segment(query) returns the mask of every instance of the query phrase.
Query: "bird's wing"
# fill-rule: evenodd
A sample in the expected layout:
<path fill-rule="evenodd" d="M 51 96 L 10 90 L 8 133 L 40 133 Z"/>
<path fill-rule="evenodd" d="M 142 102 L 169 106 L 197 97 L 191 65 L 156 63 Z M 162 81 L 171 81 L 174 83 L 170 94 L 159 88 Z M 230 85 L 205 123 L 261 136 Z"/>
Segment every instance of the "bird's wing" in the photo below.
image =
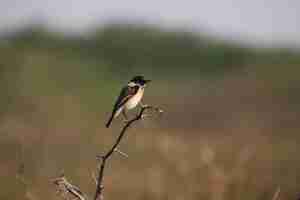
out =
<path fill-rule="evenodd" d="M 133 96 L 138 92 L 139 87 L 137 86 L 125 86 L 121 91 L 121 92 L 115 104 L 114 109 L 116 110 L 122 106 Z"/>
<path fill-rule="evenodd" d="M 107 129 L 109 127 L 112 121 L 115 116 L 116 112 L 118 116 L 118 113 L 122 110 L 119 110 L 126 102 L 138 92 L 139 87 L 137 86 L 128 86 L 130 85 L 126 86 L 122 89 L 120 94 L 114 106 L 111 116 L 106 125 Z"/>

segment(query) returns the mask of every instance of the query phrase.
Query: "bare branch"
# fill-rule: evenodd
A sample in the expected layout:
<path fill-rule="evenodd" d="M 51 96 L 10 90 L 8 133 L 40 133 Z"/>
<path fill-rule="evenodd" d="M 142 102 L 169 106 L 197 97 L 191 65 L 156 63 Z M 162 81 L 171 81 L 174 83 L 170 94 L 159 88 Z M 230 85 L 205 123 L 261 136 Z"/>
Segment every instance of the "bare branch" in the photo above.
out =
<path fill-rule="evenodd" d="M 103 200 L 103 190 L 104 188 L 103 183 L 104 171 L 106 163 L 106 162 L 111 156 L 114 152 L 117 152 L 121 154 L 121 153 L 117 148 L 125 134 L 128 128 L 136 121 L 143 119 L 143 115 L 146 110 L 148 110 L 152 109 L 161 114 L 163 111 L 160 109 L 156 107 L 145 105 L 143 105 L 139 113 L 132 119 L 126 122 L 126 123 L 123 127 L 116 141 L 108 152 L 103 156 L 99 156 L 98 158 L 100 158 L 101 162 L 100 169 L 98 175 L 96 191 L 94 196 L 94 200 Z"/>
<path fill-rule="evenodd" d="M 94 181 L 96 185 L 96 190 L 94 196 L 94 200 L 103 200 L 103 195 L 104 185 L 103 187 L 104 171 L 105 167 L 108 160 L 112 155 L 115 152 L 119 153 L 121 156 L 128 157 L 128 155 L 121 151 L 117 148 L 125 134 L 128 128 L 136 121 L 143 119 L 147 116 L 147 117 L 151 116 L 143 113 L 147 110 L 154 110 L 158 113 L 160 114 L 164 111 L 156 107 L 145 105 L 143 105 L 141 109 L 136 116 L 132 119 L 128 121 L 127 120 L 124 126 L 123 126 L 119 135 L 115 142 L 105 155 L 97 156 L 98 161 L 99 159 L 99 163 L 97 166 L 98 176 L 96 177 L 94 172 L 92 172 L 92 178 Z M 58 188 L 58 194 L 60 194 L 63 198 L 67 200 L 70 199 L 87 200 L 87 196 L 83 194 L 79 188 L 73 185 L 65 178 L 64 174 L 59 177 L 52 180 L 52 181 Z M 70 198 L 67 197 L 69 196 Z"/>

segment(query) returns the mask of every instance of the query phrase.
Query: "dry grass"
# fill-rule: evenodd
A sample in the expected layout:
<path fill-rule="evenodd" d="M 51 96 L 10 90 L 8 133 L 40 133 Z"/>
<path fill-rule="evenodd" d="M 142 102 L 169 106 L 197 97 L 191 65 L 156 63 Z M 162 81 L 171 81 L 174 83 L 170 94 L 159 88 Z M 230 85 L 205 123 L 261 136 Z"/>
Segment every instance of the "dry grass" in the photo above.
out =
<path fill-rule="evenodd" d="M 171 101 L 167 98 L 151 97 L 149 92 L 148 100 L 164 107 L 166 114 L 163 121 L 141 121 L 136 128 L 132 129 L 121 145 L 121 150 L 129 154 L 129 160 L 116 156 L 108 166 L 105 182 L 107 199 L 119 199 L 126 196 L 131 199 L 202 199 L 221 200 L 274 199 L 274 193 L 280 184 L 280 199 L 294 199 L 298 193 L 300 176 L 299 138 L 299 112 L 292 111 L 284 98 L 262 93 L 251 81 L 231 80 L 222 83 L 224 93 L 220 95 L 193 96 L 187 93 L 183 98 L 170 93 Z M 8 114 L 1 120 L 0 131 L 1 158 L 0 165 L 1 186 L 0 199 L 57 199 L 54 190 L 49 181 L 64 170 L 73 183 L 80 186 L 85 193 L 93 193 L 94 183 L 89 174 L 96 164 L 95 155 L 104 151 L 110 146 L 117 135 L 119 121 L 115 122 L 112 129 L 104 129 L 105 113 L 101 114 L 97 111 L 86 111 L 80 107 L 80 99 L 75 96 L 68 95 L 53 97 L 27 97 L 33 106 L 30 110 L 21 110 Z M 21 175 L 26 181 L 26 185 L 16 178 L 19 167 L 24 163 L 24 169 Z M 194 100 L 187 103 L 187 96 Z M 246 86 L 241 89 L 240 84 Z"/>

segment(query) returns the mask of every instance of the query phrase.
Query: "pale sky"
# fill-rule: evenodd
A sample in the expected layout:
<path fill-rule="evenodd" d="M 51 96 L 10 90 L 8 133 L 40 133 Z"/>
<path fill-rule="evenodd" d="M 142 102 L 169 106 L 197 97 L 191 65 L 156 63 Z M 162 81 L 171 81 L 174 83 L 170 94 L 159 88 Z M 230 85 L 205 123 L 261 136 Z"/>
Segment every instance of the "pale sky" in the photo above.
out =
<path fill-rule="evenodd" d="M 204 30 L 226 38 L 245 40 L 256 43 L 279 44 L 288 44 L 300 47 L 300 0 L 183 0 L 76 0 L 0 0 L 0 32 L 2 32 L 23 26 L 31 22 L 45 23 L 51 29 L 74 33 L 87 31 L 99 24 L 104 24 L 111 20 L 116 21 L 121 20 L 131 22 L 143 22 L 153 24 L 157 24 L 163 27 L 187 28 L 200 31 Z"/>

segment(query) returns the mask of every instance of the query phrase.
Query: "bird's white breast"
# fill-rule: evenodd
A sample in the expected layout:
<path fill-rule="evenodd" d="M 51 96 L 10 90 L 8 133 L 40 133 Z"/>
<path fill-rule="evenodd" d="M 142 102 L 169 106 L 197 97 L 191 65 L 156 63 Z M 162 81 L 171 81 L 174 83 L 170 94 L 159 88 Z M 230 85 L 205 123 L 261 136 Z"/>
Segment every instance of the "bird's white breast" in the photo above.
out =
<path fill-rule="evenodd" d="M 126 109 L 131 109 L 137 106 L 141 100 L 143 96 L 144 92 L 144 88 L 140 87 L 142 88 L 139 88 L 137 93 L 127 101 L 125 105 Z"/>

